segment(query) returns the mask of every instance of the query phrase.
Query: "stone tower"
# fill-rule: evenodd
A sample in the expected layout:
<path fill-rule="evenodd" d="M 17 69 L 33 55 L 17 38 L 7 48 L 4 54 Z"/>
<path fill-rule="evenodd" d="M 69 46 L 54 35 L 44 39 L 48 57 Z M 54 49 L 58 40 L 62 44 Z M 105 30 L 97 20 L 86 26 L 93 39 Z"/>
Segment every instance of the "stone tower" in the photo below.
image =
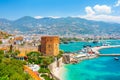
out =
<path fill-rule="evenodd" d="M 40 46 L 41 50 L 40 48 L 41 53 L 45 54 L 43 55 L 55 56 L 59 54 L 59 37 L 57 36 L 42 36 L 41 39 L 41 48 Z"/>

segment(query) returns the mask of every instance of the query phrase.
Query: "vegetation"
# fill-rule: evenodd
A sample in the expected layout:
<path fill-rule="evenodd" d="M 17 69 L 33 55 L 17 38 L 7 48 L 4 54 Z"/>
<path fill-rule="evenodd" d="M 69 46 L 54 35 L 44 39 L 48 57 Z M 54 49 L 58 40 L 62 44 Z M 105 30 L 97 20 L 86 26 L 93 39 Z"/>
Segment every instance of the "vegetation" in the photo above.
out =
<path fill-rule="evenodd" d="M 0 50 L 0 63 L 1 63 L 4 56 L 4 51 Z"/>
<path fill-rule="evenodd" d="M 48 65 L 54 61 L 54 57 L 50 56 L 42 56 L 42 53 L 38 52 L 31 52 L 27 54 L 28 60 L 29 63 L 33 63 L 43 65 L 41 66 L 45 65 L 43 66 Z"/>
<path fill-rule="evenodd" d="M 64 43 L 65 42 L 77 41 L 81 41 L 81 39 L 77 38 L 67 38 L 63 37 L 65 38 L 60 38 L 60 41 Z"/>
<path fill-rule="evenodd" d="M 47 74 L 49 75 L 42 75 L 42 78 L 43 76 L 45 80 L 52 80 L 54 79 L 50 78 L 51 74 L 49 68 L 48 70 L 48 65 L 52 63 L 55 59 L 53 58 L 57 57 L 58 59 L 63 56 L 61 55 L 65 52 L 61 51 L 60 51 L 58 55 L 54 57 L 55 56 L 42 56 L 42 53 L 36 52 L 31 52 L 27 54 L 28 60 L 29 63 L 33 63 L 41 65 L 40 66 L 40 68 L 38 72 L 41 73 L 45 74 L 43 73 Z"/>
<path fill-rule="evenodd" d="M 14 50 L 10 50 L 6 52 L 5 51 L 4 57 L 9 58 L 16 58 L 17 55 L 21 53 L 19 52 L 21 51 L 17 50 L 12 51 Z"/>
<path fill-rule="evenodd" d="M 47 68 L 43 68 L 41 67 L 38 72 L 41 73 L 50 73 L 49 69 Z"/>
<path fill-rule="evenodd" d="M 0 44 L 2 44 L 2 41 L 0 41 Z"/>
<path fill-rule="evenodd" d="M 4 51 L 0 51 L 0 80 L 27 80 L 31 78 L 27 73 L 24 73 L 23 65 L 27 64 L 23 61 L 18 60 L 11 58 L 5 58 L 4 55 Z"/>
<path fill-rule="evenodd" d="M 83 40 L 88 41 L 95 40 L 92 38 L 86 38 Z"/>
<path fill-rule="evenodd" d="M 64 52 L 65 51 L 60 50 L 58 55 L 56 56 L 59 60 L 60 56 L 61 58 L 62 56 Z"/>
<path fill-rule="evenodd" d="M 42 74 L 41 77 L 44 77 L 45 80 L 55 80 L 51 78 L 47 75 L 45 74 L 44 74 Z"/>
<path fill-rule="evenodd" d="M 35 52 L 31 52 L 27 54 L 28 60 L 29 63 L 33 63 L 37 64 L 41 63 L 41 56 L 40 58 L 41 54 L 42 53 L 37 52 L 33 51 Z"/>

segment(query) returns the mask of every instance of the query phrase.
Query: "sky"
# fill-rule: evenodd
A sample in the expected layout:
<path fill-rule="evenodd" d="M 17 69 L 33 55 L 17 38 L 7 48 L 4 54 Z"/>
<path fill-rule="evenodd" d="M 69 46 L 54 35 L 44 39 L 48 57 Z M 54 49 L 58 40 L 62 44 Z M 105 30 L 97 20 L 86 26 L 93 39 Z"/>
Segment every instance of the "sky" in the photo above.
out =
<path fill-rule="evenodd" d="M 36 18 L 49 17 L 57 18 L 62 17 L 76 17 L 85 18 L 85 19 L 101 21 L 114 22 L 120 23 L 120 0 L 0 0 L 0 18 L 7 18 L 5 19 L 15 20 L 20 18 L 24 16 L 31 16 Z"/>

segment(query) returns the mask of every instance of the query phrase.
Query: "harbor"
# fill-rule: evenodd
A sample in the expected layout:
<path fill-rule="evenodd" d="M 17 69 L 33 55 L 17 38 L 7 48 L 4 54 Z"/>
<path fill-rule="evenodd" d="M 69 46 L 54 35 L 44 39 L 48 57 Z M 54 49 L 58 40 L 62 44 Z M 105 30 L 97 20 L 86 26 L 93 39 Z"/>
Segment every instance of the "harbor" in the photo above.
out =
<path fill-rule="evenodd" d="M 88 50 L 85 52 L 84 51 L 85 50 L 80 50 L 78 55 L 78 53 L 65 53 L 62 58 L 61 58 L 57 61 L 52 64 L 50 65 L 52 65 L 52 69 L 51 70 L 53 71 L 51 71 L 53 75 L 57 77 L 57 80 L 61 80 L 64 79 L 60 77 L 62 76 L 61 73 L 63 73 L 67 70 L 63 67 L 66 65 L 67 66 L 66 64 L 70 64 L 71 65 L 76 64 L 77 65 L 81 63 L 81 65 L 84 61 L 89 60 L 99 59 L 101 56 L 105 57 L 103 56 L 107 57 L 106 56 L 110 57 L 115 56 L 114 58 L 112 59 L 116 60 L 120 60 L 118 59 L 120 58 L 116 57 L 117 56 L 120 56 L 120 54 L 102 54 L 98 51 L 105 48 L 111 48 L 120 47 L 120 45 L 107 45 L 109 46 L 104 46 L 90 47 L 89 48 L 87 47 Z M 82 53 L 82 51 L 83 51 L 85 53 Z M 57 66 L 54 65 L 58 64 L 57 65 Z"/>
<path fill-rule="evenodd" d="M 79 53 L 70 53 L 72 54 L 68 53 L 70 54 L 67 53 L 63 55 L 67 55 L 69 58 L 70 56 L 69 63 L 73 63 L 73 64 L 83 60 L 95 58 L 101 56 L 120 56 L 120 54 L 115 54 L 117 53 L 111 54 L 112 53 L 108 54 L 102 54 L 98 51 L 101 49 L 107 48 L 111 48 L 120 47 L 120 45 L 110 45 L 112 46 L 108 45 L 110 46 L 101 46 L 97 47 L 99 46 L 95 47 L 91 48 L 92 47 L 87 47 L 87 50 L 84 52 L 79 51 L 82 53 L 77 54 Z M 64 62 L 68 63 L 68 61 L 66 61 Z M 67 58 L 66 60 L 68 60 Z"/>

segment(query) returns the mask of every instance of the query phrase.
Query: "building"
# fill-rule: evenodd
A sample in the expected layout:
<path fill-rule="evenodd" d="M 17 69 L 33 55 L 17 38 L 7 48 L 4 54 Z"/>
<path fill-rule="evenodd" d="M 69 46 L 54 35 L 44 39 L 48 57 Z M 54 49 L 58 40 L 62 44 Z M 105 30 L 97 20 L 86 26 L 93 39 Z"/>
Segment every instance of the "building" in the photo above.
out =
<path fill-rule="evenodd" d="M 59 37 L 57 36 L 44 36 L 42 37 L 41 38 L 41 44 L 40 49 L 41 53 L 45 54 L 43 55 L 55 56 L 59 54 Z"/>
<path fill-rule="evenodd" d="M 20 37 L 15 37 L 14 40 L 14 44 L 20 44 L 18 45 L 23 44 L 23 37 L 19 36 Z"/>

